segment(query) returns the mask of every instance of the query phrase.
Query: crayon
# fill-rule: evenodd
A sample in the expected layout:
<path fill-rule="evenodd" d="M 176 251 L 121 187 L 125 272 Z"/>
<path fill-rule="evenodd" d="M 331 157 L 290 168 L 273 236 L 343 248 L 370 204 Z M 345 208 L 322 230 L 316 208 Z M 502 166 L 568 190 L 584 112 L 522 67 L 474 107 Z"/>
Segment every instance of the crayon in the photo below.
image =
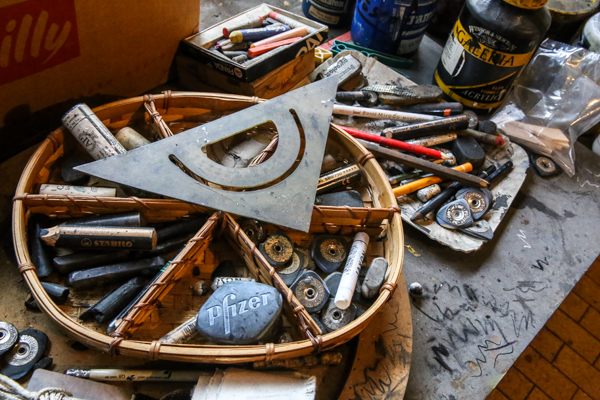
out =
<path fill-rule="evenodd" d="M 85 270 L 75 271 L 69 274 L 67 281 L 68 285 L 75 288 L 87 288 L 108 283 L 116 282 L 142 275 L 150 276 L 162 268 L 165 263 L 163 257 L 158 256 L 152 258 L 132 261 L 104 266 L 89 269 Z"/>
<path fill-rule="evenodd" d="M 207 218 L 204 214 L 199 216 L 196 216 L 187 218 L 183 218 L 156 228 L 157 241 L 160 243 L 169 239 L 175 238 L 199 231 L 206 222 Z"/>
<path fill-rule="evenodd" d="M 281 33 L 290 30 L 290 27 L 286 25 L 281 25 L 279 26 L 272 26 L 261 28 L 245 29 L 234 31 L 230 33 L 229 38 L 232 43 L 245 42 L 253 42 L 261 40 Z"/>
<path fill-rule="evenodd" d="M 279 41 L 252 48 L 248 49 L 248 55 L 252 58 L 270 51 L 283 46 L 291 44 L 302 39 L 298 37 L 294 37 L 292 38 L 286 39 Z"/>
<path fill-rule="evenodd" d="M 242 29 L 254 28 L 258 28 L 262 26 L 263 22 L 263 18 L 258 15 L 247 15 L 244 19 L 223 28 L 223 36 L 228 39 L 231 32 Z M 237 19 L 242 17 L 238 17 Z"/>
<path fill-rule="evenodd" d="M 85 150 L 96 160 L 109 157 L 114 155 L 127 153 L 127 151 L 117 140 L 109 130 L 86 104 L 81 103 L 73 107 L 61 118 L 64 125 L 80 143 Z"/>
<path fill-rule="evenodd" d="M 232 58 L 232 61 L 239 63 L 243 63 L 248 60 L 248 55 L 244 54 L 241 55 L 237 56 L 236 56 Z"/>
<path fill-rule="evenodd" d="M 297 28 L 294 28 L 290 30 L 268 38 L 255 42 L 250 45 L 251 48 L 263 46 L 264 45 L 281 41 L 285 39 L 296 38 L 301 38 L 307 35 L 307 31 L 305 27 L 301 27 Z"/>
<path fill-rule="evenodd" d="M 102 187 L 60 185 L 50 184 L 42 184 L 40 187 L 39 194 L 71 196 L 100 197 L 116 197 L 116 188 Z"/>
<path fill-rule="evenodd" d="M 505 140 L 500 136 L 494 134 L 490 134 L 471 129 L 462 130 L 455 132 L 460 136 L 468 136 L 473 138 L 477 141 L 481 143 L 496 146 L 500 146 L 505 144 Z"/>
<path fill-rule="evenodd" d="M 110 369 L 69 369 L 64 372 L 67 375 L 85 379 L 89 379 L 97 381 L 134 381 L 163 382 L 161 381 L 197 382 L 200 376 L 212 375 L 212 372 L 198 371 L 176 370 L 172 371 L 168 370 L 144 370 Z"/>
<path fill-rule="evenodd" d="M 146 220 L 144 215 L 138 211 L 131 211 L 131 212 L 108 214 L 71 219 L 66 221 L 63 225 L 76 226 L 85 226 L 89 227 L 98 226 L 129 227 L 142 227 L 146 225 Z"/>
<path fill-rule="evenodd" d="M 137 148 L 150 144 L 150 141 L 133 129 L 129 127 L 125 127 L 118 131 L 115 137 L 120 144 L 128 151 Z"/>
<path fill-rule="evenodd" d="M 229 58 L 233 58 L 239 56 L 247 56 L 247 52 L 245 51 L 223 51 L 222 53 Z"/>
<path fill-rule="evenodd" d="M 126 250 L 120 250 L 118 251 L 88 251 L 78 252 L 66 255 L 54 257 L 53 262 L 54 269 L 61 274 L 66 274 L 78 270 L 100 266 L 127 260 L 131 257 L 130 252 Z"/>
<path fill-rule="evenodd" d="M 96 303 L 90 307 L 79 316 L 79 320 L 86 320 L 94 318 L 99 323 L 104 323 L 108 322 L 116 316 L 145 286 L 144 279 L 141 277 L 135 277 L 130 280 L 115 290 L 106 295 Z"/>
<path fill-rule="evenodd" d="M 52 273 L 53 269 L 51 259 L 47 253 L 47 249 L 39 238 L 39 236 L 44 230 L 41 224 L 45 221 L 38 215 L 32 215 L 28 221 L 28 244 L 32 263 L 35 265 L 38 278 L 47 278 Z"/>
<path fill-rule="evenodd" d="M 269 15 L 270 18 L 283 24 L 287 25 L 292 28 L 303 27 L 307 29 L 308 33 L 315 33 L 316 29 L 284 15 L 276 12 L 271 12 Z"/>
<path fill-rule="evenodd" d="M 90 227 L 84 226 L 59 225 L 54 227 L 40 230 L 40 239 L 50 246 L 83 248 L 96 249 L 102 248 L 106 249 L 151 250 L 156 246 L 156 233 L 154 228 L 111 227 L 101 226 Z"/>
<path fill-rule="evenodd" d="M 451 133 L 449 134 L 439 135 L 422 137 L 422 138 L 406 140 L 406 143 L 418 146 L 428 147 L 450 142 L 457 139 L 457 133 Z"/>

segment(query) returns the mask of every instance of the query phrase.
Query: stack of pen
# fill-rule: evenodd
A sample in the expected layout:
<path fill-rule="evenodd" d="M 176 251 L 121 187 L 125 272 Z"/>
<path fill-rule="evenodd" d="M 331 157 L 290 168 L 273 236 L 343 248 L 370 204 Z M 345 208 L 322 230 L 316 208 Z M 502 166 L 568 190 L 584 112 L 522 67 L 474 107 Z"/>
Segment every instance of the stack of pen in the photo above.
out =
<path fill-rule="evenodd" d="M 410 196 L 424 204 L 410 219 L 416 223 L 423 220 L 432 219 L 444 228 L 461 231 L 484 240 L 489 240 L 491 229 L 487 229 L 487 223 L 483 217 L 493 204 L 494 197 L 489 187 L 512 168 L 512 161 L 493 161 L 486 153 L 507 143 L 492 121 L 481 121 L 473 111 L 465 111 L 461 103 L 443 102 L 441 88 L 434 86 L 402 86 L 375 84 L 366 86 L 357 91 L 341 91 L 337 93 L 333 111 L 346 126 L 339 127 L 355 138 L 368 150 L 375 155 L 388 175 L 396 197 Z M 386 121 L 386 128 L 373 133 L 365 132 L 352 127 L 356 117 Z M 344 120 L 341 116 L 353 117 Z"/>
<path fill-rule="evenodd" d="M 269 56 L 271 52 L 293 43 L 313 32 L 315 29 L 292 18 L 276 12 L 271 12 L 265 16 L 248 14 L 243 17 L 235 18 L 236 22 L 228 23 L 223 29 L 223 37 L 209 49 L 241 65 L 250 66 Z"/>

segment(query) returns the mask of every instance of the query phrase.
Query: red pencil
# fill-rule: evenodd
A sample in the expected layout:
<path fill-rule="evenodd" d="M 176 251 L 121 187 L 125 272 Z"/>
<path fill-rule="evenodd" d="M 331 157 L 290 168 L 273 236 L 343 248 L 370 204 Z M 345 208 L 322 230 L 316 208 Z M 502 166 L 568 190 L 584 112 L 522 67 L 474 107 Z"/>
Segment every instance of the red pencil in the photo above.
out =
<path fill-rule="evenodd" d="M 443 159 L 445 158 L 442 152 L 437 150 L 421 146 L 409 144 L 405 142 L 377 135 L 338 125 L 342 129 L 353 137 L 364 140 L 405 151 L 438 159 Z"/>

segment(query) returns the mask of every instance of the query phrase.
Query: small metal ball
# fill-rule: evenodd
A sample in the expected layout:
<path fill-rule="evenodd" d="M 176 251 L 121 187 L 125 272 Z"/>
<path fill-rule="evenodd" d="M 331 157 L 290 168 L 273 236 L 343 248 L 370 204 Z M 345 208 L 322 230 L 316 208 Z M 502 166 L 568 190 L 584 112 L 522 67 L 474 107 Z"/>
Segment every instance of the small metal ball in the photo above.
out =
<path fill-rule="evenodd" d="M 421 297 L 423 294 L 423 288 L 421 284 L 417 282 L 414 282 L 409 285 L 409 294 L 416 297 Z"/>

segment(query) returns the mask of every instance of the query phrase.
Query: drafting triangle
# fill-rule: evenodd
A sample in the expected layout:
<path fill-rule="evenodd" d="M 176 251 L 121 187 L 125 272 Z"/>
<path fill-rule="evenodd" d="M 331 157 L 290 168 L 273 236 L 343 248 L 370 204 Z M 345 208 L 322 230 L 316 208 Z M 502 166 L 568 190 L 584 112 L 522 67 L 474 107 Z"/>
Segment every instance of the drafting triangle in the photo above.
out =
<path fill-rule="evenodd" d="M 111 181 L 165 196 L 306 232 L 309 228 L 321 166 L 328 134 L 338 79 L 333 77 L 303 87 L 270 100 L 189 130 L 131 151 L 77 167 L 79 171 Z M 229 168 L 210 160 L 201 149 L 208 144 L 214 143 L 268 121 L 272 121 L 276 126 L 279 136 L 279 143 L 273 155 L 265 162 L 249 168 Z M 194 176 L 232 190 L 221 189 L 208 186 L 191 176 Z M 300 163 L 293 167 L 299 157 Z M 277 183 L 271 182 L 286 177 Z"/>

